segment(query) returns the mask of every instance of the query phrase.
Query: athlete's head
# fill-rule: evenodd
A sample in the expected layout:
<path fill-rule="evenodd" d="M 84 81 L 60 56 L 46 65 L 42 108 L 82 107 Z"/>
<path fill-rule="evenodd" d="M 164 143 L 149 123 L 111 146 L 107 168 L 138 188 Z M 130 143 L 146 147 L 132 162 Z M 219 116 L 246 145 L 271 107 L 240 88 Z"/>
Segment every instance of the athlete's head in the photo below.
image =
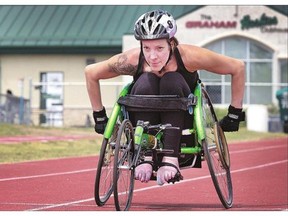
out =
<path fill-rule="evenodd" d="M 137 40 L 163 39 L 169 39 L 173 38 L 177 30 L 176 22 L 175 21 L 171 14 L 170 15 L 167 11 L 159 10 L 154 10 L 149 12 L 148 12 L 140 16 L 136 22 L 134 28 L 134 35 Z"/>
<path fill-rule="evenodd" d="M 168 63 L 173 53 L 173 48 L 178 45 L 178 41 L 174 36 L 177 30 L 176 22 L 172 16 L 168 12 L 161 10 L 154 10 L 141 15 L 138 19 L 135 24 L 134 29 L 134 35 L 136 39 L 140 41 L 141 51 L 145 57 L 146 63 L 150 66 L 151 70 L 160 72 Z"/>

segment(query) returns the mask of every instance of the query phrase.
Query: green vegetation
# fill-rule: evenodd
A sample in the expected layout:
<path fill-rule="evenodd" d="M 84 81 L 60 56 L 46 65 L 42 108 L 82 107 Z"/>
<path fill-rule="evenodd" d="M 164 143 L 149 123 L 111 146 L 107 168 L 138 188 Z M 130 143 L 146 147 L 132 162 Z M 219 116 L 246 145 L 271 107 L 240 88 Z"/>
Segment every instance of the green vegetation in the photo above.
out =
<path fill-rule="evenodd" d="M 80 140 L 66 141 L 33 142 L 23 142 L 19 144 L 0 144 L 0 163 L 10 163 L 24 161 L 34 160 L 38 160 L 62 157 L 80 156 L 93 155 L 98 155 L 102 141 L 102 137 L 96 135 L 93 129 L 89 128 L 52 128 L 46 127 L 24 126 L 18 125 L 0 124 L 0 137 L 7 136 L 21 136 L 25 135 L 34 136 L 53 136 L 86 135 L 90 138 L 84 138 Z M 92 136 L 95 134 L 95 138 Z"/>
<path fill-rule="evenodd" d="M 52 128 L 28 126 L 0 124 L 0 136 L 21 136 L 25 135 L 34 136 L 49 136 L 72 135 L 89 135 L 87 136 L 95 135 L 95 139 L 93 136 L 89 138 L 83 138 L 82 140 L 66 141 L 33 142 L 24 142 L 20 144 L 0 144 L 0 163 L 9 163 L 33 160 L 40 160 L 52 158 L 64 157 L 96 155 L 99 154 L 100 147 L 102 142 L 102 136 L 97 136 L 92 128 Z M 242 125 L 238 133 L 225 133 L 226 137 L 229 144 L 232 144 L 236 142 L 266 139 L 274 139 L 278 137 L 287 137 L 287 134 L 281 133 L 264 133 L 247 131 L 245 127 Z"/>
<path fill-rule="evenodd" d="M 241 127 L 239 131 L 237 132 L 226 132 L 225 135 L 228 143 L 231 144 L 235 143 L 236 142 L 255 141 L 265 139 L 265 140 L 269 139 L 273 139 L 282 137 L 286 137 L 288 138 L 287 134 L 283 133 L 279 133 L 263 132 L 248 131 L 245 127 Z"/>
<path fill-rule="evenodd" d="M 25 135 L 46 136 L 73 135 L 90 135 L 94 133 L 94 130 L 91 128 L 59 128 L 49 127 L 31 126 L 21 125 L 5 124 L 1 124 L 0 122 L 0 137 L 3 136 L 14 136 Z"/>
<path fill-rule="evenodd" d="M 27 142 L 20 144 L 4 144 L 0 145 L 0 163 L 10 163 L 23 161 L 36 160 L 41 160 L 55 158 L 66 157 L 79 156 L 98 155 L 100 148 L 100 139 L 96 140 L 86 140 L 64 141 L 60 141 L 38 142 Z"/>

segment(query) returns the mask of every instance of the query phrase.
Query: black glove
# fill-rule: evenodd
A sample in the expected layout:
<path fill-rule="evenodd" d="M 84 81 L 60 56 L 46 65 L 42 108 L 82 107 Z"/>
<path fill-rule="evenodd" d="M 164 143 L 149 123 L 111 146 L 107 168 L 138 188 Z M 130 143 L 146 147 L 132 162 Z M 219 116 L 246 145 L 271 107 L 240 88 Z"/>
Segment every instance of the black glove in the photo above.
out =
<path fill-rule="evenodd" d="M 93 119 L 94 117 L 95 126 L 94 128 L 96 133 L 103 134 L 104 134 L 104 133 L 108 120 L 106 113 L 105 107 L 104 106 L 102 110 L 97 112 L 95 111 L 93 111 Z"/>
<path fill-rule="evenodd" d="M 241 121 L 245 121 L 245 113 L 244 111 L 243 113 L 241 108 L 239 109 L 234 107 L 230 105 L 228 109 L 228 114 L 219 122 L 220 126 L 221 127 L 223 131 L 229 132 L 238 131 L 239 129 L 240 120 Z"/>

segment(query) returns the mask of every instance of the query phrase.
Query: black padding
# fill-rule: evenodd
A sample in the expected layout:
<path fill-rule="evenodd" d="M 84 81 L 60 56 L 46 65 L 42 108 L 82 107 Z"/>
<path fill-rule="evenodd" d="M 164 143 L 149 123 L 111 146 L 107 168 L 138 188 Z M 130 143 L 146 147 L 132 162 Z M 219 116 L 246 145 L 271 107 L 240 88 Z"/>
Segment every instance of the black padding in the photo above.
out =
<path fill-rule="evenodd" d="M 191 94 L 188 98 L 186 97 L 180 97 L 176 95 L 127 95 L 118 99 L 117 103 L 125 106 L 127 111 L 161 111 L 186 111 L 193 106 L 196 105 L 197 99 L 198 98 Z"/>

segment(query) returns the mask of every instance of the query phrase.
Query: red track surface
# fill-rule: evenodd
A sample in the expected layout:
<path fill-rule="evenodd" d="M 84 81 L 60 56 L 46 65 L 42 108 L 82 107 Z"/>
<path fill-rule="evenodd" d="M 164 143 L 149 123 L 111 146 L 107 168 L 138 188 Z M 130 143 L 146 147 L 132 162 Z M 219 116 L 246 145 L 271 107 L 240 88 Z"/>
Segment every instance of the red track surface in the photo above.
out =
<path fill-rule="evenodd" d="M 0 211 L 44 210 L 61 211 L 100 211 L 115 210 L 112 196 L 104 207 L 96 207 L 93 196 L 97 157 L 80 157 L 74 158 L 49 160 L 0 165 Z M 231 168 L 234 197 L 234 206 L 227 211 L 265 210 L 274 211 L 288 210 L 287 168 L 288 164 L 287 147 L 287 136 L 286 138 L 246 143 L 233 144 L 229 146 L 231 161 Z M 215 190 L 205 162 L 203 162 L 203 169 L 194 169 L 181 170 L 184 180 L 172 185 L 157 186 L 155 181 L 144 184 L 136 181 L 132 204 L 130 210 L 135 211 L 207 211 L 224 210 Z"/>

